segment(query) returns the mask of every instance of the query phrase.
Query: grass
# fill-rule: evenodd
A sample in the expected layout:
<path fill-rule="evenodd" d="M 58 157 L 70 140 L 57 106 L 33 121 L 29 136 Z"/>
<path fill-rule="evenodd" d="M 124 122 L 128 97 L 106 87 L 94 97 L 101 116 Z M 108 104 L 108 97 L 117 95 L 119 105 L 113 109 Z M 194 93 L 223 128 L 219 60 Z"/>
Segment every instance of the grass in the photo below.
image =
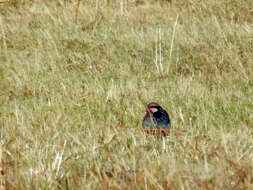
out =
<path fill-rule="evenodd" d="M 252 0 L 239 1 L 229 0 L 192 1 L 180 0 L 171 2 L 154 0 L 80 1 L 77 18 L 75 21 L 78 1 L 26 1 L 10 0 L 0 4 L 0 171 L 0 189 L 164 189 L 252 189 L 253 185 L 253 47 L 253 23 Z M 173 122 L 169 137 L 163 138 L 144 134 L 141 129 L 141 124 L 145 111 L 145 106 L 150 102 L 159 102 L 168 112 Z"/>

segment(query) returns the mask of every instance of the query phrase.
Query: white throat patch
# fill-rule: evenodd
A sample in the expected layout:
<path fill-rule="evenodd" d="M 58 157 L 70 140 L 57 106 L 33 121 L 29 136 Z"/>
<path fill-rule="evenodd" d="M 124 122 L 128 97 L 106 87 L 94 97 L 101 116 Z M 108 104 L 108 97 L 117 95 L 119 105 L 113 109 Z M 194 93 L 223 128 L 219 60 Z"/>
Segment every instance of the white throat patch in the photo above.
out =
<path fill-rule="evenodd" d="M 150 109 L 152 113 L 154 113 L 158 111 L 158 109 L 156 108 L 152 108 Z"/>

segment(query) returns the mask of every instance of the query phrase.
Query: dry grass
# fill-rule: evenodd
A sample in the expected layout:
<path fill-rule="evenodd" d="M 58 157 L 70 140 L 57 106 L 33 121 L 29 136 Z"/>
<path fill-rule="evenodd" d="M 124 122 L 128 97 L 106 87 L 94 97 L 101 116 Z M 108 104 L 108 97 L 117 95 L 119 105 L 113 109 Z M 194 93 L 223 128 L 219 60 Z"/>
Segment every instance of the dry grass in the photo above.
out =
<path fill-rule="evenodd" d="M 253 189 L 253 30 L 252 0 L 239 1 L 229 0 L 192 1 L 184 0 L 167 1 L 157 0 L 98 0 L 74 1 L 11 0 L 0 3 L 0 165 L 0 189 L 164 189 Z M 172 128 L 168 137 L 164 138 L 144 134 L 141 130 L 141 124 L 146 104 L 154 101 L 166 108 L 172 120 Z"/>

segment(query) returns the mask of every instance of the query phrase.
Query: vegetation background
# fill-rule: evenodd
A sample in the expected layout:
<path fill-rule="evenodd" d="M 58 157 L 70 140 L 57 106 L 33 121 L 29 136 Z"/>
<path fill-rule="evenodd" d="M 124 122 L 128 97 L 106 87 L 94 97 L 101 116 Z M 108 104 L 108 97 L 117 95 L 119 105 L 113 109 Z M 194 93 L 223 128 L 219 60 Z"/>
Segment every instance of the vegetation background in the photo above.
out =
<path fill-rule="evenodd" d="M 82 0 L 78 6 L 78 0 L 2 0 L 0 6 L 0 189 L 169 189 L 253 189 L 253 0 L 222 0 L 175 0 L 171 1 L 155 0 Z M 172 120 L 172 128 L 168 137 L 164 138 L 144 134 L 141 129 L 141 124 L 145 111 L 145 106 L 150 102 L 157 102 L 167 110 Z"/>

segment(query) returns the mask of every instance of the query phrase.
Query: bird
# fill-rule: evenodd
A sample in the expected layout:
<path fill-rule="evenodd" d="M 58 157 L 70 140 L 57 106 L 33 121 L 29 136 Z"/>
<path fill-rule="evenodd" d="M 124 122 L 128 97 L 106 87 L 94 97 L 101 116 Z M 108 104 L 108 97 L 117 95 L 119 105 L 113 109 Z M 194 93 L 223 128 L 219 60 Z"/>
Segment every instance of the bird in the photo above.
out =
<path fill-rule="evenodd" d="M 166 110 L 163 109 L 159 104 L 152 102 L 153 103 L 149 103 L 146 108 L 146 113 L 143 119 L 142 126 L 145 132 L 154 134 L 155 133 L 162 134 L 163 136 L 167 136 L 167 133 L 171 126 L 171 123 L 170 118 Z"/>

